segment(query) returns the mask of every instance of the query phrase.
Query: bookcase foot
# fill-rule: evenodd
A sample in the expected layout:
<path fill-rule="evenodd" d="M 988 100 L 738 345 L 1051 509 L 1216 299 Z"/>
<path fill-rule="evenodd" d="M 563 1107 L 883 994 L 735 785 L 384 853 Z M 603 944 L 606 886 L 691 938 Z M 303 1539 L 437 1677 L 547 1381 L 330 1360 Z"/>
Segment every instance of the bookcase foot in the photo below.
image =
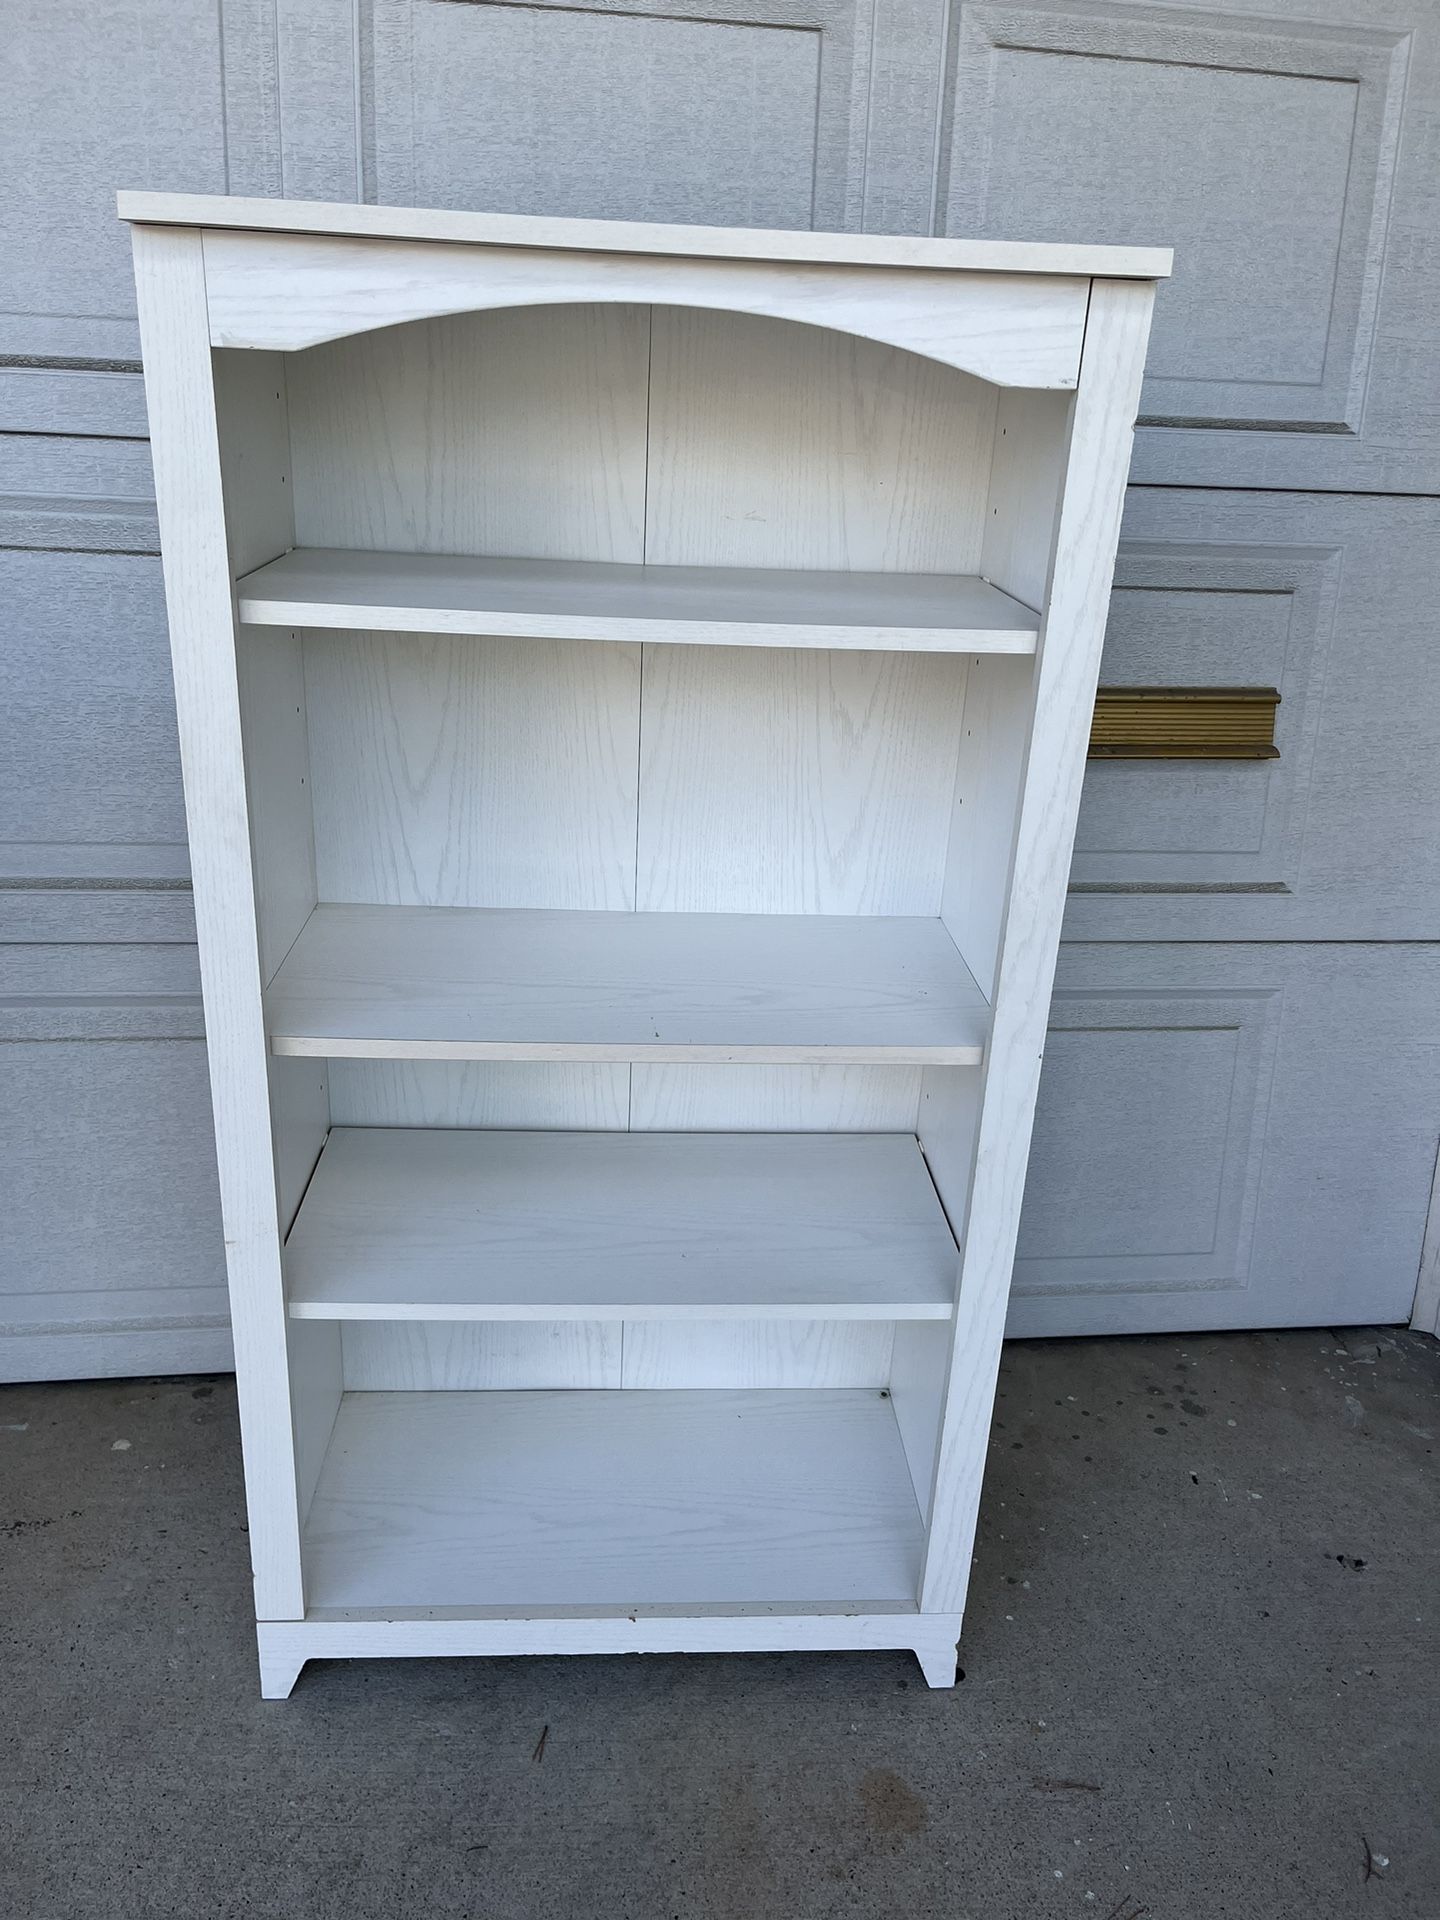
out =
<path fill-rule="evenodd" d="M 262 1699 L 284 1700 L 289 1697 L 305 1663 L 305 1656 L 286 1649 L 276 1649 L 266 1644 L 266 1637 L 262 1629 L 260 1636 L 259 1661 Z"/>
<path fill-rule="evenodd" d="M 927 1685 L 931 1688 L 951 1688 L 955 1685 L 958 1671 L 958 1650 L 955 1640 L 951 1639 L 947 1644 L 914 1649 Z"/>

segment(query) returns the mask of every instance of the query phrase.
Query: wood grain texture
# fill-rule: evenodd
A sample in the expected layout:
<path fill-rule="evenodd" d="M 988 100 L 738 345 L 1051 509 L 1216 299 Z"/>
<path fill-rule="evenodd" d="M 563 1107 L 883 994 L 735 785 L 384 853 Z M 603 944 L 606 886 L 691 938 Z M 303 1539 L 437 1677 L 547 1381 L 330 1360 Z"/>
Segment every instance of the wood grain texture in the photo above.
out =
<path fill-rule="evenodd" d="M 329 1102 L 329 1063 L 322 1060 L 283 1059 L 272 1054 L 267 1063 L 279 1227 L 282 1235 L 289 1230 L 326 1139 L 331 1122 Z"/>
<path fill-rule="evenodd" d="M 689 1322 L 633 1320 L 624 1325 L 622 1385 L 637 1389 L 775 1389 L 826 1390 L 848 1388 L 888 1389 L 895 1323 L 887 1320 L 790 1320 L 729 1318 L 722 1320 Z"/>
<path fill-rule="evenodd" d="M 962 575 L 978 573 L 997 389 L 934 362 L 849 335 L 737 314 L 659 306 L 652 320 L 646 556 L 654 566 L 708 568 L 795 568 Z"/>
<path fill-rule="evenodd" d="M 318 900 L 312 803 L 314 798 L 306 710 L 307 703 L 301 636 L 291 631 L 260 632 L 243 628 L 236 634 L 236 670 L 242 722 L 251 853 L 256 894 L 262 981 L 268 985 Z"/>
<path fill-rule="evenodd" d="M 936 1610 L 963 1603 L 969 1568 L 1050 996 L 1116 546 L 1154 294 L 1142 285 L 1097 282 L 1092 295 L 1084 361 L 1075 403 L 1029 739 L 995 993 L 996 1014 L 984 1071 L 969 1216 L 964 1237 L 950 1376 L 942 1422 L 921 1605 Z"/>
<path fill-rule="evenodd" d="M 588 305 L 456 316 L 339 341 L 291 359 L 288 369 L 297 543 L 303 547 L 394 550 L 402 554 L 505 554 L 584 562 L 643 561 L 649 318 L 640 308 Z"/>
<path fill-rule="evenodd" d="M 800 1064 L 978 1062 L 990 1012 L 939 920 L 826 916 L 500 912 L 326 905 L 311 917 L 266 998 L 274 1051 L 334 1058 L 656 1060 Z"/>
<path fill-rule="evenodd" d="M 629 1107 L 631 1072 L 627 1065 L 383 1060 L 336 1060 L 328 1063 L 332 1122 L 336 1127 L 561 1128 L 625 1129 Z M 905 1130 L 903 1121 L 882 1129 Z"/>
<path fill-rule="evenodd" d="M 260 352 L 238 353 L 219 352 L 211 360 L 229 554 L 235 578 L 287 552 L 295 543 L 294 504 L 286 391 L 286 361 L 282 355 Z"/>
<path fill-rule="evenodd" d="M 999 394 L 979 568 L 983 576 L 1029 607 L 1042 608 L 1045 602 L 1072 404 L 1068 395 L 1009 389 Z"/>
<path fill-rule="evenodd" d="M 874 267 L 863 275 L 831 265 L 598 252 L 551 252 L 363 240 L 211 232 L 204 239 L 212 339 L 217 346 L 296 350 L 371 330 L 463 312 L 578 304 L 667 305 L 749 313 L 837 330 L 915 352 L 998 384 L 1066 389 L 1074 387 L 1089 284 L 1083 277 L 1045 277 Z"/>
<path fill-rule="evenodd" d="M 474 244 L 670 253 L 740 259 L 807 260 L 859 265 L 917 266 L 979 272 L 1130 275 L 1150 279 L 1168 274 L 1171 260 L 1170 249 L 885 236 L 638 222 L 582 220 L 500 214 L 125 190 L 116 195 L 119 218 L 132 222 L 226 229 L 458 241 Z"/>
<path fill-rule="evenodd" d="M 823 1066 L 691 1066 L 636 1063 L 630 1070 L 630 1127 L 638 1129 L 721 1131 L 740 1130 L 851 1132 L 914 1132 L 922 1073 L 919 1067 Z"/>
<path fill-rule="evenodd" d="M 505 639 L 480 640 L 313 633 L 304 643 L 317 873 L 321 899 L 406 906 L 607 909 L 633 908 L 640 660 L 636 649 Z"/>
<path fill-rule="evenodd" d="M 527 1607 L 523 1619 L 500 1609 L 416 1609 L 387 1618 L 375 1609 L 316 1609 L 301 1622 L 261 1623 L 258 1628 L 263 1698 L 285 1699 L 308 1659 L 487 1657 L 678 1652 L 840 1651 L 903 1648 L 915 1651 L 929 1687 L 952 1687 L 956 1680 L 959 1615 L 919 1615 L 912 1606 L 897 1603 L 871 1612 L 780 1611 L 768 1606 L 580 1609 Z"/>
<path fill-rule="evenodd" d="M 298 634 L 290 631 L 259 636 L 236 633 L 235 644 L 262 976 L 267 984 L 317 901 L 301 645 Z M 268 353 L 220 353 L 212 355 L 216 413 L 231 571 L 238 576 L 288 550 L 294 543 L 294 504 L 283 357 Z"/>
<path fill-rule="evenodd" d="M 965 659 L 776 650 L 759 652 L 664 647 L 647 649 L 641 717 L 637 906 L 659 911 L 930 915 L 938 912 L 967 668 Z"/>
<path fill-rule="evenodd" d="M 540 559 L 502 559 L 305 547 L 276 560 L 239 582 L 240 617 L 255 624 L 411 633 L 500 634 L 535 640 L 655 641 L 673 644 L 949 652 L 963 651 L 1034 652 L 1037 625 L 1029 610 L 972 575 L 635 566 Z"/>
<path fill-rule="evenodd" d="M 1021 782 L 1034 705 L 1034 664 L 976 659 L 972 664 L 966 688 L 940 908 L 942 918 L 982 987 L 991 992 L 995 981 L 1001 931 L 1010 888 Z"/>
<path fill-rule="evenodd" d="M 569 1319 L 549 1322 L 353 1322 L 342 1325 L 346 1389 L 401 1391 L 597 1390 L 621 1387 L 622 1324 Z"/>
<path fill-rule="evenodd" d="M 303 1611 L 295 1450 L 292 1431 L 254 887 L 251 870 L 230 577 L 201 252 L 196 235 L 139 231 L 135 237 L 136 277 L 173 660 L 228 1268 L 257 1608 L 269 1618 L 299 1617 Z"/>
<path fill-rule="evenodd" d="M 765 1604 L 865 1609 L 870 1603 L 913 1603 L 922 1542 L 919 1517 L 889 1400 L 874 1392 L 347 1394 L 305 1530 L 306 1563 L 311 1607 Z"/>
<path fill-rule="evenodd" d="M 574 1133 L 351 1128 L 332 1131 L 286 1245 L 285 1266 L 291 1317 L 354 1320 L 761 1319 L 950 1318 L 957 1251 L 913 1135 Z"/>
<path fill-rule="evenodd" d="M 941 1419 L 947 1392 L 950 1361 L 951 1326 L 907 1322 L 895 1324 L 890 1360 L 889 1389 L 919 1508 L 928 1525 L 931 1511 Z"/>
<path fill-rule="evenodd" d="M 334 1323 L 311 1322 L 287 1327 L 288 1379 L 291 1420 L 294 1438 L 298 1508 L 302 1527 L 328 1448 L 343 1392 L 342 1329 Z"/>

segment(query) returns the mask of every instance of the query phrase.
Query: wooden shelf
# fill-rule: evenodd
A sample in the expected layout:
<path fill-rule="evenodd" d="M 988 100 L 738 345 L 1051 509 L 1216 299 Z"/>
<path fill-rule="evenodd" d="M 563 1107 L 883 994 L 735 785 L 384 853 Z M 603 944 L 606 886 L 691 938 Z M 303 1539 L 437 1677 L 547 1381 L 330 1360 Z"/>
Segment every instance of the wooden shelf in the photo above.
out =
<path fill-rule="evenodd" d="M 239 618 L 256 625 L 587 640 L 893 651 L 1033 653 L 1037 642 L 1037 614 L 975 576 L 664 567 L 298 548 L 239 580 Z"/>
<path fill-rule="evenodd" d="M 389 1618 L 406 1609 L 790 1606 L 837 1610 L 915 1606 L 924 1533 L 890 1398 L 875 1390 L 541 1391 L 346 1393 L 342 1401 L 304 1529 L 307 1610 L 373 1610 Z"/>
<path fill-rule="evenodd" d="M 569 1133 L 340 1128 L 331 1133 L 287 1242 L 285 1258 L 290 1313 L 294 1318 L 355 1320 L 764 1319 L 947 1319 L 952 1309 L 958 1252 L 914 1135 Z"/>
<path fill-rule="evenodd" d="M 582 912 L 321 905 L 311 914 L 266 995 L 272 1051 L 308 1057 L 826 1064 L 850 1062 L 977 1064 L 982 1057 L 990 1009 L 940 920 L 930 918 Z"/>

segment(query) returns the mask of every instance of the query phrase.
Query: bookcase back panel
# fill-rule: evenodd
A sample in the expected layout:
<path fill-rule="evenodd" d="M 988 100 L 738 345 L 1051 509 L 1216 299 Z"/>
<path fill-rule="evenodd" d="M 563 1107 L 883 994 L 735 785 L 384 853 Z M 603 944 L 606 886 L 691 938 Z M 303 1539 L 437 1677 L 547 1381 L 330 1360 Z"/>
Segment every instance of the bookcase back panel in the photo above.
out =
<path fill-rule="evenodd" d="M 641 307 L 590 305 L 456 316 L 342 340 L 289 357 L 287 372 L 298 544 L 418 552 L 497 554 L 637 563 L 643 560 L 649 312 Z"/>
<path fill-rule="evenodd" d="M 327 1064 L 332 1125 L 572 1130 L 910 1132 L 916 1128 L 922 1069 L 909 1067 L 829 1066 L 703 1066 L 334 1060 Z"/>
<path fill-rule="evenodd" d="M 641 910 L 929 915 L 939 912 L 967 668 L 963 656 L 648 646 L 642 692 L 636 903 Z"/>
<path fill-rule="evenodd" d="M 979 566 L 998 390 L 986 383 L 900 350 L 837 332 L 749 316 L 661 306 L 653 310 L 645 556 L 650 564 L 969 573 Z"/>
<path fill-rule="evenodd" d="M 995 387 L 896 348 L 798 323 L 693 309 L 584 305 L 461 315 L 368 333 L 288 356 L 286 367 L 297 545 L 668 564 L 971 573 L 979 567 L 997 399 Z"/>
<path fill-rule="evenodd" d="M 344 1387 L 350 1390 L 453 1391 L 553 1389 L 795 1388 L 828 1389 L 888 1387 L 896 1328 L 892 1322 L 739 1320 L 682 1323 L 574 1320 L 553 1322 L 345 1322 L 341 1330 Z"/>
<path fill-rule="evenodd" d="M 631 1068 L 625 1064 L 600 1064 L 362 1060 L 334 1060 L 328 1063 L 332 1125 L 347 1126 L 586 1130 L 623 1130 L 629 1125 Z"/>
<path fill-rule="evenodd" d="M 311 632 L 304 645 L 317 893 L 326 902 L 463 907 L 929 915 L 940 912 L 967 668 L 963 656 L 645 646 L 549 641 Z"/>
<path fill-rule="evenodd" d="M 702 1066 L 637 1063 L 631 1069 L 629 1124 L 632 1130 L 679 1131 L 736 1131 L 913 1132 L 916 1126 L 922 1069 L 902 1066 Z"/>
<path fill-rule="evenodd" d="M 305 643 L 318 887 L 321 900 L 373 904 L 617 910 L 634 908 L 641 650 L 620 644 L 346 633 L 310 633 Z"/>

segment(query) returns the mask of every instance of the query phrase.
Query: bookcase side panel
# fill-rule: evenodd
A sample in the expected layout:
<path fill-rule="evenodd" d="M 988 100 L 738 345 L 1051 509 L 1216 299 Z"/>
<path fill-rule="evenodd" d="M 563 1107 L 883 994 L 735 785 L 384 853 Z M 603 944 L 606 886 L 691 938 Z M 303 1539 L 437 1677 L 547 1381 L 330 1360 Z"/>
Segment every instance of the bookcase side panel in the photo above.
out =
<path fill-rule="evenodd" d="M 1149 284 L 1095 281 L 1069 440 L 1047 607 L 1036 664 L 1035 703 L 1021 792 L 1009 891 L 1000 942 L 991 1036 L 984 1065 L 974 1173 L 962 1253 L 958 1299 L 921 1598 L 923 1611 L 951 1612 L 964 1604 L 1056 955 L 1153 298 Z"/>
<path fill-rule="evenodd" d="M 196 232 L 134 231 L 136 280 L 173 663 L 231 1304 L 257 1612 L 271 1619 L 298 1618 L 303 1610 L 298 1513 L 254 882 L 251 867 L 233 611 L 201 237 Z"/>

